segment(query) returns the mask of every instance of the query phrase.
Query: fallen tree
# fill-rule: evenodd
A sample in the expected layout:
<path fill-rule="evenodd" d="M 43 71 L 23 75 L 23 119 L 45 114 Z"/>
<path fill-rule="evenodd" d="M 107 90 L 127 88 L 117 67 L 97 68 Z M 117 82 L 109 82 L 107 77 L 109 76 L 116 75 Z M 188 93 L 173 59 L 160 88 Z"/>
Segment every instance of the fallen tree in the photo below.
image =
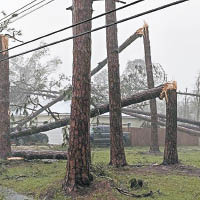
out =
<path fill-rule="evenodd" d="M 184 124 L 183 123 L 179 125 L 181 127 L 193 130 L 200 131 L 200 128 L 196 126 L 192 125 Z M 160 118 L 158 119 L 162 122 L 166 122 L 166 119 L 162 118 Z"/>
<path fill-rule="evenodd" d="M 12 130 L 10 131 L 20 130 L 24 124 L 25 125 L 28 122 L 35 118 L 36 117 L 41 113 L 58 102 L 63 100 L 67 94 L 68 94 L 70 90 L 71 92 L 71 88 L 68 88 L 67 90 L 63 92 L 60 96 L 56 97 L 54 100 L 43 106 L 43 108 L 41 108 L 24 119 L 21 120 L 16 127 L 12 128 Z M 122 43 L 116 51 L 119 51 L 119 53 L 121 52 L 126 48 L 138 38 L 142 36 L 141 29 L 138 29 L 134 34 L 129 37 L 126 41 Z M 94 68 L 91 72 L 91 76 L 95 75 L 98 72 L 107 64 L 107 58 L 105 58 L 105 59 L 98 63 L 97 67 Z"/>
<path fill-rule="evenodd" d="M 62 159 L 67 159 L 67 152 L 65 151 L 49 151 L 51 150 L 36 151 L 30 150 L 32 151 L 26 150 L 27 151 L 23 150 L 23 151 L 18 150 L 14 150 L 16 151 L 12 151 L 12 156 L 15 157 L 22 157 L 28 160 L 37 159 L 59 159 L 57 160 Z"/>
<path fill-rule="evenodd" d="M 177 126 L 177 130 L 184 133 L 188 134 L 192 136 L 196 136 L 200 137 L 200 131 L 198 131 L 187 128 L 181 126 Z M 145 121 L 151 122 L 151 118 L 150 117 L 142 116 L 141 114 L 137 114 L 132 112 L 129 112 L 122 110 L 122 113 L 129 115 L 133 117 L 135 117 L 139 119 L 141 119 Z M 159 121 L 156 123 L 162 126 L 166 126 L 166 123 L 164 122 Z"/>
<path fill-rule="evenodd" d="M 182 95 L 186 95 L 191 96 L 200 97 L 200 94 L 189 93 L 185 92 L 177 92 L 177 94 Z"/>
<path fill-rule="evenodd" d="M 118 51 L 120 53 L 127 47 L 137 39 L 137 38 L 142 37 L 142 34 L 141 29 L 138 29 L 134 34 L 130 36 L 127 40 L 120 45 L 116 51 Z M 95 75 L 98 72 L 107 64 L 107 58 L 105 58 L 105 59 L 98 63 L 97 67 L 94 68 L 91 72 L 91 76 Z"/>
<path fill-rule="evenodd" d="M 52 123 L 47 124 L 22 130 L 16 130 L 15 132 L 11 132 L 11 138 L 35 134 L 41 132 L 45 132 L 54 129 L 59 128 L 65 126 L 69 124 L 69 117 L 67 118 L 65 118 Z M 134 104 L 138 103 L 155 98 L 159 97 L 163 87 L 163 85 L 160 85 L 160 86 L 137 93 L 133 95 L 128 98 L 124 99 L 122 99 L 121 104 L 122 107 L 125 107 Z M 90 115 L 91 118 L 105 113 L 109 112 L 109 104 L 105 104 L 91 110 Z"/>
<path fill-rule="evenodd" d="M 11 138 L 19 137 L 29 135 L 35 134 L 40 132 L 44 132 L 58 128 L 63 127 L 69 124 L 69 117 L 48 124 L 40 125 L 42 126 L 33 127 L 23 130 L 19 131 L 11 132 Z M 143 91 L 135 94 L 128 98 L 124 99 L 122 99 L 122 107 L 125 107 L 134 104 L 138 103 L 155 98 L 159 97 L 163 87 L 163 85 L 158 86 L 158 87 Z M 91 110 L 90 115 L 91 118 L 105 113 L 110 111 L 109 110 L 109 104 L 105 104 Z M 190 126 L 182 125 L 184 126 L 178 126 L 177 129 L 178 130 L 187 134 L 200 137 L 200 132 L 196 130 L 192 129 L 194 127 Z M 124 108 L 122 109 L 123 113 L 135 117 L 151 122 L 151 118 L 143 116 L 141 114 L 137 114 L 129 111 L 129 112 L 124 110 Z M 158 121 L 158 125 L 165 126 L 165 122 Z"/>
<path fill-rule="evenodd" d="M 72 89 L 70 88 L 64 92 L 63 93 L 63 94 L 58 97 L 44 106 L 42 107 L 38 110 L 27 117 L 19 122 L 17 126 L 14 128 L 12 129 L 21 129 L 22 126 L 26 124 L 26 123 L 30 121 L 36 117 L 41 113 L 46 110 L 46 109 L 50 107 L 56 103 L 63 100 L 68 92 L 70 92 L 68 91 Z"/>
<path fill-rule="evenodd" d="M 123 108 L 123 111 L 131 112 L 133 113 L 140 114 L 148 116 L 151 116 L 150 112 L 140 110 L 125 108 Z M 177 120 L 179 122 L 187 123 L 190 124 L 200 126 L 200 122 L 198 121 L 191 120 L 178 117 Z M 162 114 L 158 114 L 158 117 L 161 118 L 166 119 L 166 115 Z"/>

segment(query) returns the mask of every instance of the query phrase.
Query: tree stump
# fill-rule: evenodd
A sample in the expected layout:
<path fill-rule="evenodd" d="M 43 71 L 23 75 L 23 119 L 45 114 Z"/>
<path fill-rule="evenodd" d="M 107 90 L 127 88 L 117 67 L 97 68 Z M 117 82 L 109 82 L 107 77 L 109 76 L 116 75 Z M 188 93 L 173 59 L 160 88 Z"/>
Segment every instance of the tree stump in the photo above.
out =
<path fill-rule="evenodd" d="M 177 94 L 175 89 L 171 90 L 167 90 L 166 95 L 167 93 L 166 104 L 166 129 L 165 144 L 164 157 L 163 164 L 167 165 L 176 164 L 178 163 L 177 143 Z"/>

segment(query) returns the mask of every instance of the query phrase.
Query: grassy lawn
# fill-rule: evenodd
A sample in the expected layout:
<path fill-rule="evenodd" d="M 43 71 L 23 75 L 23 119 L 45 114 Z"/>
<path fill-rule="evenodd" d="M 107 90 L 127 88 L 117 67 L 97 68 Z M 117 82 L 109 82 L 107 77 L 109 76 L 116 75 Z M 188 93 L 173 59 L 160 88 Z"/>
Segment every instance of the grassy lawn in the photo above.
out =
<path fill-rule="evenodd" d="M 113 168 L 107 165 L 109 161 L 109 148 L 97 148 L 92 150 L 92 162 L 96 170 L 102 172 L 104 176 L 112 178 L 117 186 L 125 189 L 137 194 L 145 193 L 151 191 L 159 191 L 152 196 L 154 197 L 142 198 L 139 199 L 150 199 L 152 198 L 160 200 L 200 200 L 200 172 L 192 173 L 191 169 L 186 172 L 185 168 L 181 171 L 177 168 L 158 167 L 158 164 L 162 163 L 163 155 L 153 155 L 148 153 L 148 147 L 132 147 L 126 148 L 126 155 L 129 166 L 119 169 Z M 72 199 L 69 197 L 64 197 L 61 186 L 66 172 L 66 161 L 61 161 L 49 163 L 45 163 L 41 161 L 27 162 L 18 161 L 20 162 L 6 162 L 0 164 L 0 185 L 11 188 L 17 192 L 32 196 L 36 199 L 44 198 L 46 195 L 46 199 L 53 199 L 57 200 Z M 106 179 L 101 177 L 94 177 L 94 181 L 91 187 L 87 189 L 84 195 L 76 198 L 79 199 L 120 199 L 118 200 L 127 199 L 135 199 L 132 197 L 128 197 L 121 194 L 110 186 L 110 182 Z M 181 165 L 188 165 L 200 168 L 200 147 L 179 147 L 179 160 L 181 161 Z M 129 181 L 133 178 L 140 179 L 144 181 L 144 186 L 139 189 L 131 189 Z M 0 196 L 0 200 L 4 198 Z"/>

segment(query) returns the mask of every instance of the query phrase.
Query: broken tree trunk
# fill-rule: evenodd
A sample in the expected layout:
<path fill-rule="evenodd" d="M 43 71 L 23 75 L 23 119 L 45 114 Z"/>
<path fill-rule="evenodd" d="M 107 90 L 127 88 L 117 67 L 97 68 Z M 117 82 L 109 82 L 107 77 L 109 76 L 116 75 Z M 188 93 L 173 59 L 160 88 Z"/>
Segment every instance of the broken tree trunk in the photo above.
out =
<path fill-rule="evenodd" d="M 188 134 L 192 136 L 195 136 L 200 137 L 200 129 L 198 129 L 195 127 L 184 125 L 180 125 L 182 126 L 177 126 L 177 130 L 184 133 Z M 135 117 L 139 119 L 141 119 L 145 121 L 151 122 L 151 118 L 149 117 L 144 116 L 140 114 L 137 114 L 133 112 L 122 110 L 122 113 Z M 166 126 L 166 122 L 161 121 L 157 121 L 157 124 L 162 126 Z"/>
<path fill-rule="evenodd" d="M 114 26 L 108 27 L 106 29 L 106 42 L 107 46 L 108 68 L 108 73 L 109 91 L 109 95 L 110 129 L 110 162 L 109 164 L 114 166 L 115 167 L 121 167 L 127 165 L 126 160 L 123 141 L 122 125 L 121 104 L 120 80 L 119 67 L 119 54 L 117 50 L 118 46 L 117 25 L 112 25 Z M 106 0 L 105 3 L 105 12 L 108 12 L 112 10 L 116 9 L 116 5 L 115 0 Z M 116 23 L 116 12 L 113 12 L 107 15 L 106 16 L 106 24 Z"/>
<path fill-rule="evenodd" d="M 6 159 L 9 155 L 11 153 L 10 136 L 10 122 L 9 103 L 9 61 L 8 60 L 0 62 L 0 159 Z M 7 36 L 1 35 L 0 36 L 0 51 L 3 51 L 8 48 L 8 40 Z M 8 58 L 8 52 L 2 52 L 4 53 L 0 53 L 0 60 Z"/>
<path fill-rule="evenodd" d="M 151 116 L 151 113 L 146 111 L 139 110 L 126 108 L 121 109 L 124 111 L 131 112 L 138 114 L 147 115 L 147 116 Z M 177 121 L 180 122 L 186 123 L 198 126 L 200 126 L 200 122 L 199 121 L 191 120 L 183 118 L 177 117 Z M 166 117 L 166 115 L 162 114 L 157 114 L 159 118 L 161 118 L 165 119 Z M 194 129 L 196 128 L 198 127 L 194 127 Z"/>
<path fill-rule="evenodd" d="M 67 152 L 65 151 L 54 151 L 46 150 L 41 151 L 25 150 L 14 150 L 16 151 L 12 151 L 12 156 L 15 157 L 22 157 L 28 160 L 39 159 L 59 159 L 57 160 L 63 159 L 61 160 L 65 159 L 66 161 L 67 157 Z"/>
<path fill-rule="evenodd" d="M 143 91 L 135 94 L 125 99 L 122 99 L 121 104 L 122 107 L 125 107 L 134 104 L 138 103 L 155 98 L 159 97 L 163 87 L 163 85 L 158 86 L 158 87 Z M 69 118 L 66 118 L 59 120 L 56 122 L 54 122 L 40 126 L 27 129 L 19 131 L 12 132 L 11 134 L 11 138 L 35 134 L 41 132 L 45 132 L 54 129 L 59 128 L 65 126 L 69 124 Z M 105 104 L 91 110 L 90 115 L 91 118 L 105 113 L 109 112 L 109 104 Z"/>
<path fill-rule="evenodd" d="M 152 66 L 151 53 L 150 45 L 149 32 L 148 26 L 146 23 L 143 28 L 143 39 L 144 43 L 145 61 L 146 65 L 147 81 L 148 87 L 149 89 L 154 88 L 154 82 Z M 151 135 L 150 152 L 155 153 L 160 152 L 159 148 L 158 139 L 158 133 L 157 120 L 158 122 L 157 110 L 156 99 L 151 99 L 150 102 L 151 120 Z"/>
<path fill-rule="evenodd" d="M 116 49 L 116 51 L 118 51 L 120 53 L 132 43 L 138 38 L 142 36 L 141 29 L 138 29 L 134 34 L 130 36 L 127 40 L 120 45 L 119 48 Z M 91 76 L 95 75 L 98 72 L 105 66 L 106 66 L 107 62 L 107 58 L 105 58 L 105 59 L 98 63 L 97 67 L 94 68 L 91 72 Z"/>
<path fill-rule="evenodd" d="M 166 131 L 165 142 L 164 157 L 163 164 L 169 165 L 178 163 L 177 143 L 177 94 L 175 89 L 173 90 L 167 90 L 166 94 L 167 94 L 168 97 L 166 103 Z"/>
<path fill-rule="evenodd" d="M 89 133 L 90 129 L 90 107 L 91 85 L 91 78 L 90 74 L 91 66 L 91 33 L 73 39 L 73 69 L 72 88 L 73 86 L 72 95 L 71 111 L 70 120 L 70 131 L 69 138 L 68 159 L 65 179 L 64 180 L 63 189 L 69 193 L 74 192 L 81 186 L 89 186 L 92 180 L 92 176 L 90 173 L 90 137 Z M 92 18 L 92 0 L 73 0 L 73 10 L 72 12 L 73 24 Z M 73 27 L 73 35 L 77 35 L 81 33 L 86 32 L 91 30 L 91 20 L 89 22 Z"/>
<path fill-rule="evenodd" d="M 39 126 L 32 127 L 27 129 L 22 130 L 13 132 L 11 132 L 10 136 L 11 138 L 20 137 L 24 136 L 31 135 L 41 132 L 44 132 L 58 128 L 63 127 L 69 124 L 70 119 L 69 118 L 66 118 L 59 120 L 55 122 L 50 123 Z"/>
<path fill-rule="evenodd" d="M 20 130 L 24 124 L 25 125 L 28 122 L 35 118 L 36 117 L 41 113 L 46 110 L 46 109 L 50 107 L 56 103 L 63 100 L 68 92 L 72 89 L 70 87 L 67 91 L 63 92 L 63 94 L 59 96 L 55 99 L 41 108 L 35 112 L 31 114 L 31 115 L 26 118 L 21 120 L 16 127 L 12 128 L 15 130 Z"/>
<path fill-rule="evenodd" d="M 192 96 L 199 97 L 200 97 L 200 94 L 197 94 L 185 92 L 177 92 L 177 94 L 184 95 Z"/>

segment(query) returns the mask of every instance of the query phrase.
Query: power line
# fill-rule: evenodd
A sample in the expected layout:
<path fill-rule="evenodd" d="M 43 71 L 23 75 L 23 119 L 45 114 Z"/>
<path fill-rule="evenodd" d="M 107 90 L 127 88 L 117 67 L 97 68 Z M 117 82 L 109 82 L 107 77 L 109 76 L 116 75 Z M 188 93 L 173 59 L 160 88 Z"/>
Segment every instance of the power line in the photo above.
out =
<path fill-rule="evenodd" d="M 146 1 L 144 0 L 138 0 L 133 2 L 120 7 L 105 13 L 103 13 L 94 17 L 80 22 L 69 26 L 58 30 L 45 35 L 39 37 L 28 41 L 23 43 L 1 51 L 0 52 L 1 53 L 17 48 L 36 41 L 44 38 L 55 34 L 66 30 L 72 28 L 76 26 L 90 21 L 98 18 L 111 13 L 128 7 L 134 5 L 143 1 Z"/>
<path fill-rule="evenodd" d="M 186 95 L 193 96 L 200 97 L 200 94 L 189 93 L 185 92 L 178 92 L 176 93 L 182 95 Z"/>
<path fill-rule="evenodd" d="M 126 18 L 123 19 L 110 24 L 99 27 L 91 30 L 92 31 L 87 31 L 70 37 L 54 42 L 50 43 L 46 45 L 41 46 L 27 51 L 5 58 L 1 60 L 0 61 L 0 62 L 23 55 L 34 51 L 39 50 L 43 48 L 45 48 L 53 45 L 67 41 L 90 33 L 95 32 L 104 28 L 106 28 L 123 22 L 128 21 L 135 18 L 158 11 L 184 2 L 188 1 L 190 0 L 182 0 L 161 6 L 154 9 L 149 10 L 130 17 Z"/>
<path fill-rule="evenodd" d="M 10 16 L 11 16 L 17 12 L 28 6 L 37 1 L 38 0 L 35 0 L 31 2 L 16 10 L 10 14 L 6 16 L 1 19 L 0 20 L 1 21 L 9 17 Z"/>
<path fill-rule="evenodd" d="M 45 1 L 47 0 L 43 0 L 39 2 L 24 10 L 19 13 L 16 14 L 19 15 L 25 12 L 38 5 L 44 2 Z M 8 20 L 6 20 L 0 23 L 2 24 L 6 21 Z M 9 22 L 10 25 L 12 22 Z M 11 18 L 10 17 L 10 19 L 11 19 Z"/>
<path fill-rule="evenodd" d="M 47 5 L 56 0 L 50 0 L 50 1 L 36 8 L 25 14 L 20 17 L 19 17 L 16 19 L 10 22 L 10 24 L 15 22 L 24 17 L 34 12 Z M 44 1 L 45 1 L 47 0 L 43 0 L 41 3 Z"/>

